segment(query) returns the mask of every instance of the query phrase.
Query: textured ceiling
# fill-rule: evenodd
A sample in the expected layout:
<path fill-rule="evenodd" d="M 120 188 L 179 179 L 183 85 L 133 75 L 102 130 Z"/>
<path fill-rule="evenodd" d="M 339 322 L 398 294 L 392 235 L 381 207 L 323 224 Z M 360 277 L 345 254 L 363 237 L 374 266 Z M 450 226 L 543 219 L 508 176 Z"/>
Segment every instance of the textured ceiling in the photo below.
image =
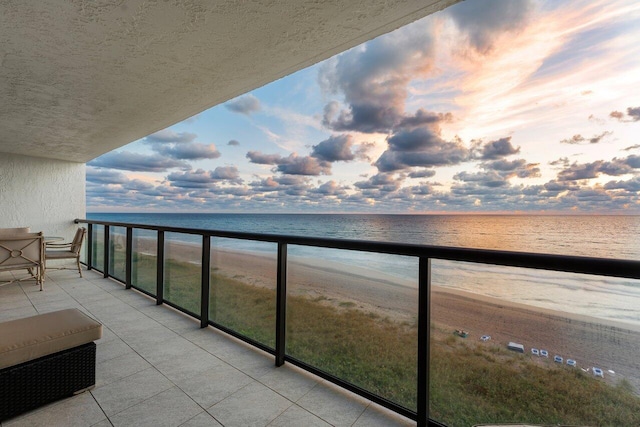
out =
<path fill-rule="evenodd" d="M 130 0 L 63 1 L 55 0 L 22 1 L 0 2 L 0 152 L 85 162 L 102 154 L 178 122 L 199 112 L 301 69 L 448 6 L 458 0 L 264 0 L 260 1 Z"/>

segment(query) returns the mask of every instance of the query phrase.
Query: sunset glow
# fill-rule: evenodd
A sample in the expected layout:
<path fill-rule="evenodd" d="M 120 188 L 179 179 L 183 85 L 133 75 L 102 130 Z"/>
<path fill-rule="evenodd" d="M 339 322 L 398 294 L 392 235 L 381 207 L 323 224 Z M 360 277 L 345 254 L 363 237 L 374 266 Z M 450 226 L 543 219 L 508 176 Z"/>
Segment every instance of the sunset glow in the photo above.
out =
<path fill-rule="evenodd" d="M 574 1 L 468 0 L 237 98 L 89 162 L 87 168 L 87 202 L 89 211 L 319 212 L 451 213 L 455 212 L 608 213 L 640 214 L 640 3 L 633 1 Z"/>

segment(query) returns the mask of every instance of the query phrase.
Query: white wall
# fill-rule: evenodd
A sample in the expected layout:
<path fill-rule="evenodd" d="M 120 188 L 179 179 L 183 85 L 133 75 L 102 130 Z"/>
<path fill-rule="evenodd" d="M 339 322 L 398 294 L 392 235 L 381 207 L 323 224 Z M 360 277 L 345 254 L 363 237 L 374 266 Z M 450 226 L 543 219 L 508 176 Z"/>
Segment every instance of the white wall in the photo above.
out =
<path fill-rule="evenodd" d="M 46 236 L 62 236 L 69 242 L 78 226 L 72 222 L 77 218 L 84 218 L 86 214 L 85 178 L 85 163 L 79 163 L 0 153 L 0 228 L 29 226 L 33 232 L 43 231 Z"/>

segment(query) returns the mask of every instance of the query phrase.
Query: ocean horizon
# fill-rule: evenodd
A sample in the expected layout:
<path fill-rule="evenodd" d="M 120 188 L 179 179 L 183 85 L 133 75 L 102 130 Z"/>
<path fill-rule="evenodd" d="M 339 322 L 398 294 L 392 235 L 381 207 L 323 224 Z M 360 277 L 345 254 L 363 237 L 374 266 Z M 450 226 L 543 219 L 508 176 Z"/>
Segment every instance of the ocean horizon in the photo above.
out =
<path fill-rule="evenodd" d="M 87 219 L 213 230 L 375 241 L 555 254 L 640 260 L 640 216 L 630 215 L 467 215 L 361 214 L 272 214 L 146 213 L 87 213 Z M 530 306 L 595 317 L 640 326 L 640 282 L 635 280 L 470 263 L 432 260 L 432 281 L 435 285 L 523 304 Z M 292 245 L 289 249 L 289 256 L 335 263 L 380 271 L 406 281 L 417 283 L 417 258 L 339 250 L 312 248 Z M 271 253 L 275 251 L 275 244 L 213 238 L 213 247 L 244 252 Z M 169 233 L 167 241 L 195 242 L 192 236 Z"/>

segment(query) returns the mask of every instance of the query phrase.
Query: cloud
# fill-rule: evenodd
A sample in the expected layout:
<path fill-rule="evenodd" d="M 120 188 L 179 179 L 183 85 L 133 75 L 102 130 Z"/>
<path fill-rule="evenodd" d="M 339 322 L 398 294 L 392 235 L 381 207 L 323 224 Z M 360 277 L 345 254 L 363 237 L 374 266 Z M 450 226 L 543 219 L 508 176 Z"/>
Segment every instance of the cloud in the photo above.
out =
<path fill-rule="evenodd" d="M 585 143 L 590 144 L 596 144 L 600 142 L 603 138 L 612 134 L 613 132 L 609 131 L 605 131 L 599 135 L 595 135 L 590 138 L 586 138 L 579 134 L 577 134 L 569 138 L 561 140 L 560 143 L 567 144 L 581 144 Z"/>
<path fill-rule="evenodd" d="M 240 142 L 234 139 L 233 139 L 229 141 L 228 141 L 227 145 L 230 146 L 239 146 L 240 144 Z"/>
<path fill-rule="evenodd" d="M 337 183 L 335 181 L 331 180 L 319 186 L 318 188 L 311 190 L 311 193 L 319 194 L 325 196 L 341 196 L 347 194 L 345 187 L 341 186 Z"/>
<path fill-rule="evenodd" d="M 485 160 L 492 160 L 519 153 L 520 151 L 520 147 L 516 148 L 511 144 L 511 137 L 505 137 L 497 140 L 492 141 L 484 145 L 482 148 L 481 158 Z"/>
<path fill-rule="evenodd" d="M 570 161 L 568 157 L 563 157 L 556 160 L 548 162 L 549 165 L 554 166 L 560 166 L 567 167 L 570 165 Z"/>
<path fill-rule="evenodd" d="M 460 181 L 477 183 L 480 186 L 493 188 L 502 187 L 508 185 L 508 183 L 505 177 L 494 171 L 480 172 L 472 173 L 464 171 L 454 175 L 454 179 Z"/>
<path fill-rule="evenodd" d="M 276 165 L 282 158 L 282 156 L 275 154 L 264 154 L 260 152 L 256 151 L 250 151 L 245 156 L 251 161 L 249 162 L 257 164 Z"/>
<path fill-rule="evenodd" d="M 298 156 L 297 153 L 293 153 L 287 157 L 283 157 L 277 154 L 265 154 L 255 151 L 249 151 L 245 157 L 249 158 L 251 163 L 272 165 L 276 166 L 275 171 L 286 174 L 315 176 L 320 175 L 327 175 L 331 173 L 331 163 L 309 156 Z"/>
<path fill-rule="evenodd" d="M 405 101 L 408 95 L 407 86 L 411 80 L 427 76 L 433 67 L 435 50 L 431 28 L 420 23 L 415 23 L 397 31 L 377 38 L 361 46 L 352 49 L 323 64 L 318 77 L 322 88 L 327 92 L 333 94 L 342 93 L 347 108 L 342 108 L 335 100 L 325 105 L 323 121 L 324 126 L 335 131 L 356 131 L 366 133 L 387 133 L 405 119 Z M 415 115 L 414 120 L 426 119 L 421 116 Z"/>
<path fill-rule="evenodd" d="M 362 190 L 369 190 L 373 189 L 381 191 L 386 192 L 396 191 L 400 186 L 402 182 L 402 177 L 397 177 L 393 174 L 385 173 L 380 173 L 371 177 L 366 181 L 355 182 L 354 186 Z"/>
<path fill-rule="evenodd" d="M 234 112 L 249 115 L 255 112 L 260 111 L 261 105 L 259 99 L 252 95 L 253 94 L 249 94 L 230 101 L 224 104 L 226 108 Z"/>
<path fill-rule="evenodd" d="M 130 180 L 122 172 L 106 169 L 92 167 L 88 166 L 86 169 L 86 178 L 87 182 L 102 184 L 122 184 L 127 182 Z"/>
<path fill-rule="evenodd" d="M 635 177 L 626 181 L 611 181 L 605 184 L 604 187 L 607 190 L 624 190 L 635 193 L 640 192 L 640 177 Z"/>
<path fill-rule="evenodd" d="M 422 170 L 413 171 L 408 174 L 409 178 L 429 178 L 435 176 L 436 172 L 435 170 L 431 169 L 420 169 Z"/>
<path fill-rule="evenodd" d="M 626 117 L 624 112 L 614 111 L 609 114 L 608 116 L 621 122 L 635 122 L 640 121 L 640 107 L 628 107 L 627 110 Z"/>
<path fill-rule="evenodd" d="M 353 140 L 352 135 L 339 135 L 337 136 L 332 136 L 329 138 L 312 147 L 312 152 L 311 156 L 323 161 L 331 162 L 342 161 L 353 161 L 357 156 L 352 152 Z"/>
<path fill-rule="evenodd" d="M 492 160 L 494 161 L 485 162 L 480 165 L 483 169 L 494 171 L 506 178 L 518 177 L 521 178 L 532 178 L 541 176 L 541 171 L 538 163 L 528 163 L 523 159 L 518 159 L 510 161 L 505 159 Z"/>
<path fill-rule="evenodd" d="M 197 134 L 194 133 L 184 132 L 177 133 L 169 129 L 164 129 L 148 136 L 144 138 L 144 142 L 155 144 L 159 144 L 174 143 L 178 144 L 181 143 L 188 143 L 192 142 L 197 138 Z"/>
<path fill-rule="evenodd" d="M 591 163 L 579 164 L 575 162 L 558 173 L 558 179 L 561 181 L 570 181 L 590 179 L 595 178 L 602 174 L 610 176 L 618 176 L 626 174 L 633 173 L 635 169 L 640 169 L 640 156 L 633 155 L 623 159 L 615 158 L 610 161 L 599 160 Z"/>
<path fill-rule="evenodd" d="M 623 149 L 624 151 L 628 151 L 640 148 L 640 144 L 634 144 L 636 145 L 629 146 Z"/>
<path fill-rule="evenodd" d="M 221 155 L 214 144 L 187 143 L 189 144 L 170 145 L 172 146 L 161 145 L 153 148 L 153 150 L 161 154 L 174 159 L 185 160 L 215 159 L 220 157 Z"/>
<path fill-rule="evenodd" d="M 221 181 L 225 181 L 238 184 L 242 182 L 239 176 L 237 168 L 233 166 L 227 167 L 218 167 L 212 171 L 211 170 L 207 171 L 200 169 L 182 172 L 175 172 L 168 175 L 167 179 L 171 184 L 173 186 L 183 188 L 209 188 Z"/>
<path fill-rule="evenodd" d="M 450 16 L 457 27 L 467 38 L 469 45 L 479 53 L 484 54 L 488 53 L 493 49 L 496 38 L 507 32 L 513 32 L 518 31 L 525 26 L 533 9 L 533 2 L 523 0 L 517 1 L 509 0 L 484 0 L 486 1 L 462 2 L 449 7 L 445 12 Z"/>
<path fill-rule="evenodd" d="M 386 139 L 389 147 L 374 164 L 382 172 L 391 172 L 413 167 L 428 167 L 459 164 L 469 158 L 469 150 L 458 140 L 450 142 L 444 140 L 430 129 L 424 128 L 418 128 L 406 131 L 401 131 Z"/>
<path fill-rule="evenodd" d="M 189 164 L 182 160 L 171 159 L 157 154 L 146 155 L 127 151 L 112 151 L 97 158 L 89 162 L 88 165 L 96 167 L 101 167 L 122 170 L 145 172 L 165 172 L 170 169 L 175 168 L 190 169 Z"/>
<path fill-rule="evenodd" d="M 307 176 L 327 175 L 331 173 L 330 162 L 321 161 L 313 157 L 303 156 L 305 157 L 299 157 L 295 152 L 289 156 L 280 160 L 277 166 L 277 171 L 285 174 L 298 175 L 309 175 Z"/>

